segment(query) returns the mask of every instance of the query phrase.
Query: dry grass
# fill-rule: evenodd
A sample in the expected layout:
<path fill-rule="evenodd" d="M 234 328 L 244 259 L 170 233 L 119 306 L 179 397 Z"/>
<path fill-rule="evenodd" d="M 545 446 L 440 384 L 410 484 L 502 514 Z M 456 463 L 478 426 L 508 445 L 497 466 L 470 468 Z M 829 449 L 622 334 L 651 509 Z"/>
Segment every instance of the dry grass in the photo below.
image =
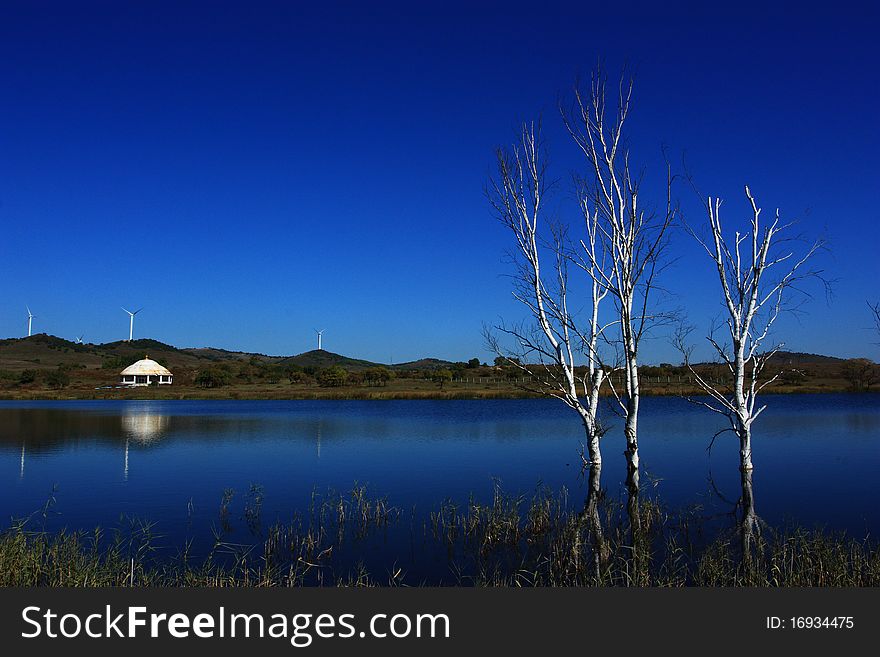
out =
<path fill-rule="evenodd" d="M 501 380 L 491 383 L 470 383 L 458 382 L 446 383 L 442 389 L 435 383 L 418 379 L 397 379 L 382 387 L 359 385 L 350 385 L 338 387 L 322 387 L 313 384 L 267 383 L 237 383 L 217 388 L 206 388 L 176 383 L 172 386 L 134 388 L 130 389 L 96 389 L 95 382 L 74 381 L 70 386 L 60 389 L 53 389 L 42 386 L 14 386 L 0 387 L 0 399 L 17 400 L 207 400 L 385 400 L 442 399 L 452 400 L 538 398 L 544 397 Z M 840 381 L 817 381 L 809 384 L 794 386 L 782 384 L 771 386 L 765 392 L 769 394 L 800 394 L 844 392 L 848 389 Z M 650 383 L 643 386 L 642 393 L 648 396 L 690 396 L 703 394 L 701 390 L 691 385 L 682 384 Z"/>
<path fill-rule="evenodd" d="M 651 500 L 640 505 L 642 531 L 635 537 L 629 530 L 623 505 L 605 501 L 601 507 L 603 535 L 599 542 L 580 511 L 572 507 L 565 491 L 555 495 L 543 490 L 531 498 L 505 496 L 498 488 L 489 504 L 473 500 L 460 506 L 447 501 L 423 520 L 422 551 L 446 555 L 449 576 L 437 581 L 410 582 L 392 558 L 378 577 L 355 558 L 364 542 L 401 523 L 401 512 L 383 499 L 369 497 L 363 487 L 356 486 L 348 494 L 315 495 L 304 515 L 287 524 L 271 526 L 257 545 L 232 544 L 218 534 L 209 555 L 196 561 L 191 557 L 189 545 L 180 546 L 175 558 L 158 557 L 154 524 L 133 523 L 126 532 L 49 533 L 30 529 L 31 522 L 18 522 L 0 536 L 0 586 L 203 586 L 220 587 L 416 585 L 446 584 L 488 586 L 880 586 L 880 550 L 875 542 L 796 528 L 764 531 L 750 560 L 742 558 L 736 533 L 726 530 L 708 543 L 696 539 L 705 529 L 695 514 L 670 514 Z M 341 551 L 349 555 L 345 564 L 336 557 Z M 399 546 L 404 553 L 414 548 L 412 544 Z M 261 493 L 252 491 L 252 501 Z"/>

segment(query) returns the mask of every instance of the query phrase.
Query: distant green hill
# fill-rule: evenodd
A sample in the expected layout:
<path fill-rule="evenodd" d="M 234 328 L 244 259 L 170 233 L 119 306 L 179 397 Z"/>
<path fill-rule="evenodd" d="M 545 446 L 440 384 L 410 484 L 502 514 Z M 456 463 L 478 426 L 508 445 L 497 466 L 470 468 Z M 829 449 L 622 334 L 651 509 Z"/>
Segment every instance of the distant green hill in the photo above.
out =
<path fill-rule="evenodd" d="M 324 369 L 329 367 L 338 365 L 349 371 L 357 371 L 379 366 L 380 364 L 364 360 L 351 358 L 338 354 L 324 350 L 313 350 L 301 354 L 283 359 L 279 362 L 283 364 L 290 364 L 305 368 L 312 367 L 319 369 Z"/>
<path fill-rule="evenodd" d="M 352 358 L 324 350 L 314 350 L 288 357 L 231 351 L 217 348 L 180 348 L 148 338 L 99 344 L 79 344 L 47 334 L 38 334 L 27 338 L 13 338 L 0 340 L 0 369 L 13 370 L 54 368 L 60 365 L 84 367 L 88 369 L 97 369 L 109 363 L 115 366 L 123 362 L 133 362 L 147 356 L 172 368 L 198 369 L 213 364 L 249 362 L 254 359 L 269 364 L 289 364 L 320 369 L 338 365 L 349 371 L 358 371 L 382 365 L 367 360 Z M 434 359 L 425 359 L 421 361 L 397 365 L 395 369 L 428 369 L 441 366 L 447 362 Z"/>
<path fill-rule="evenodd" d="M 776 365 L 820 364 L 835 364 L 843 362 L 845 359 L 829 356 L 808 353 L 781 351 L 775 354 L 771 360 Z"/>
<path fill-rule="evenodd" d="M 200 359 L 207 359 L 213 361 L 227 361 L 231 360 L 240 361 L 250 361 L 253 357 L 266 362 L 275 363 L 282 362 L 286 358 L 281 356 L 269 356 L 262 354 L 227 350 L 218 348 L 206 347 L 202 348 L 184 348 L 180 349 L 181 352 L 195 356 Z"/>
<path fill-rule="evenodd" d="M 80 344 L 46 334 L 38 334 L 30 337 L 0 340 L 0 369 L 18 371 L 25 369 L 35 369 L 54 368 L 60 365 L 97 369 L 103 367 L 106 363 L 133 362 L 147 356 L 171 367 L 186 368 L 199 368 L 207 358 L 152 339 L 140 339 L 129 342 L 121 341 L 102 344 Z"/>
<path fill-rule="evenodd" d="M 390 365 L 352 358 L 324 350 L 313 350 L 281 360 L 282 363 L 292 364 L 302 367 L 315 367 L 321 369 L 336 365 L 340 366 L 349 371 L 358 371 L 375 367 L 386 367 L 390 369 L 401 371 L 408 370 L 431 370 L 451 367 L 453 363 L 449 361 L 433 358 L 426 358 L 414 361 Z"/>
<path fill-rule="evenodd" d="M 440 359 L 432 358 L 424 358 L 417 360 L 393 365 L 391 369 L 402 370 L 432 370 L 437 369 L 450 368 L 453 364 L 452 362 Z"/>
<path fill-rule="evenodd" d="M 123 363 L 130 363 L 147 356 L 172 368 L 198 370 L 209 365 L 228 363 L 237 364 L 254 360 L 272 365 L 289 364 L 305 368 L 325 369 L 337 365 L 354 372 L 382 365 L 398 371 L 449 368 L 454 364 L 449 361 L 433 358 L 425 358 L 389 366 L 361 359 L 352 358 L 324 350 L 313 350 L 298 355 L 286 357 L 231 351 L 215 348 L 178 348 L 156 340 L 144 338 L 131 341 L 119 341 L 102 344 L 79 344 L 54 336 L 43 333 L 29 337 L 0 339 L 0 370 L 15 371 L 34 369 L 56 368 L 60 365 L 90 369 L 98 369 L 106 366 L 114 368 Z M 813 367 L 822 369 L 840 366 L 844 359 L 821 355 L 792 352 L 780 352 L 773 357 L 776 366 Z"/>

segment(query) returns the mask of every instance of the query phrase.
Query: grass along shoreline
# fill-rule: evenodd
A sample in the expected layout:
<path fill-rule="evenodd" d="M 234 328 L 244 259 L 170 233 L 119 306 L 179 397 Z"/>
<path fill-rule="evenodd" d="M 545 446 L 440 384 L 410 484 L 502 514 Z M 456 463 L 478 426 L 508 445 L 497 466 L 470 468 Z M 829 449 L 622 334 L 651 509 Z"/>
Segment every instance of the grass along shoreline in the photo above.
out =
<path fill-rule="evenodd" d="M 283 384 L 261 386 L 249 385 L 214 388 L 202 388 L 189 386 L 147 387 L 124 389 L 67 388 L 55 389 L 12 389 L 0 390 L 0 400 L 14 401 L 19 400 L 162 400 L 236 400 L 371 400 L 444 399 L 449 400 L 543 398 L 547 396 L 524 389 L 505 385 L 482 386 L 451 383 L 441 389 L 435 385 L 415 387 L 392 385 L 381 387 L 348 386 L 338 387 L 302 387 Z M 825 385 L 779 385 L 766 388 L 763 394 L 804 394 L 847 393 L 852 391 L 845 386 Z M 642 396 L 703 396 L 705 392 L 694 386 L 661 385 L 645 386 Z M 603 391 L 603 396 L 609 396 L 609 391 Z"/>
<path fill-rule="evenodd" d="M 795 527 L 763 530 L 751 557 L 744 559 L 734 530 L 723 530 L 710 541 L 701 540 L 706 524 L 694 513 L 671 514 L 654 501 L 641 502 L 642 531 L 635 537 L 629 532 L 622 505 L 605 499 L 601 506 L 603 537 L 600 545 L 582 512 L 570 503 L 567 492 L 538 491 L 531 499 L 505 496 L 498 489 L 490 502 L 444 503 L 410 526 L 411 543 L 399 546 L 402 553 L 416 549 L 446 555 L 446 575 L 435 581 L 412 579 L 393 557 L 372 573 L 357 557 L 340 561 L 339 554 L 358 555 L 367 541 L 380 540 L 390 528 L 406 528 L 407 515 L 383 498 L 371 498 L 361 486 L 347 493 L 313 497 L 309 509 L 289 523 L 272 525 L 253 546 L 228 543 L 218 533 L 208 555 L 194 558 L 188 543 L 175 547 L 173 556 L 162 556 L 155 541 L 153 524 L 139 523 L 129 532 L 48 532 L 33 528 L 34 519 L 17 522 L 0 534 L 0 586 L 91 587 L 120 586 L 177 587 L 181 586 L 236 587 L 456 585 L 475 586 L 880 586 L 880 548 L 876 542 Z M 258 516 L 246 520 L 259 524 Z"/>

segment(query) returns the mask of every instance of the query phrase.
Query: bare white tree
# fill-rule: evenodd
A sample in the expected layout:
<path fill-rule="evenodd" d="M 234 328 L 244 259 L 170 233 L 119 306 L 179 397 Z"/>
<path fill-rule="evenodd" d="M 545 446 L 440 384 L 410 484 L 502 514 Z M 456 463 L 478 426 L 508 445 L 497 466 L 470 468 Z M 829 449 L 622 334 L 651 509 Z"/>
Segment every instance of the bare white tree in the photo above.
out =
<path fill-rule="evenodd" d="M 793 224 L 781 222 L 778 209 L 772 222 L 761 223 L 761 210 L 747 186 L 745 192 L 751 211 L 748 231 L 735 231 L 731 238 L 725 238 L 721 218 L 721 199 L 709 197 L 706 206 L 711 239 L 703 239 L 693 230 L 689 230 L 713 261 L 724 307 L 723 315 L 726 335 L 720 336 L 716 328 L 711 329 L 706 339 L 731 375 L 730 385 L 713 383 L 690 363 L 690 352 L 681 333 L 678 337 L 679 346 L 694 379 L 711 400 L 694 400 L 726 418 L 740 445 L 740 468 L 743 479 L 743 532 L 746 548 L 757 523 L 751 486 L 752 460 L 752 425 L 766 407 L 757 403 L 759 392 L 778 379 L 782 372 L 767 373 L 770 360 L 784 345 L 780 342 L 770 343 L 771 330 L 783 310 L 790 309 L 791 296 L 804 294 L 798 284 L 808 277 L 821 277 L 821 272 L 807 268 L 807 264 L 823 245 L 821 240 L 808 244 L 798 256 L 786 234 Z"/>
<path fill-rule="evenodd" d="M 503 324 L 486 333 L 490 345 L 496 352 L 536 381 L 538 390 L 561 401 L 578 413 L 586 431 L 586 443 L 590 463 L 601 464 L 602 459 L 599 444 L 601 432 L 597 417 L 599 391 L 605 375 L 595 354 L 603 327 L 599 323 L 599 305 L 607 293 L 590 277 L 590 311 L 586 322 L 579 322 L 570 309 L 568 264 L 573 260 L 563 229 L 544 221 L 543 201 L 547 192 L 546 155 L 538 125 L 523 126 L 519 143 L 511 149 L 497 150 L 497 176 L 490 179 L 487 194 L 497 217 L 512 233 L 516 246 L 512 253 L 516 269 L 513 296 L 529 311 L 530 321 L 516 325 Z M 596 262 L 595 223 L 588 218 L 584 249 L 590 249 Z M 580 369 L 575 359 L 580 356 L 587 364 Z M 498 340 L 497 332 L 508 337 L 507 341 Z"/>
<path fill-rule="evenodd" d="M 640 399 L 639 352 L 642 340 L 651 328 L 670 318 L 654 309 L 654 294 L 657 289 L 657 276 L 665 265 L 663 256 L 669 230 L 677 214 L 677 209 L 672 200 L 673 179 L 667 165 L 664 198 L 658 208 L 645 202 L 641 196 L 642 173 L 632 171 L 624 129 L 631 107 L 633 84 L 624 74 L 618 88 L 616 113 L 607 110 L 606 80 L 600 70 L 593 75 L 589 93 L 585 95 L 576 86 L 573 110 L 561 112 L 568 131 L 587 160 L 588 168 L 582 200 L 586 215 L 594 218 L 596 249 L 591 243 L 582 250 L 587 259 L 589 273 L 603 292 L 610 294 L 615 306 L 623 375 L 623 391 L 611 386 L 625 419 L 624 430 L 626 440 L 627 482 L 632 500 L 637 497 L 639 489 L 639 461 L 638 420 Z M 596 254 L 601 254 L 606 260 L 599 261 Z"/>
<path fill-rule="evenodd" d="M 486 332 L 487 342 L 493 350 L 523 372 L 530 388 L 560 400 L 577 413 L 584 428 L 590 478 L 587 512 L 599 536 L 597 499 L 599 495 L 602 458 L 600 444 L 603 429 L 598 417 L 599 395 L 606 374 L 598 359 L 597 348 L 604 328 L 600 323 L 599 306 L 608 293 L 601 283 L 604 275 L 599 273 L 604 261 L 598 250 L 598 214 L 588 212 L 584 214 L 585 232 L 576 250 L 572 248 L 564 228 L 545 220 L 545 198 L 548 191 L 546 150 L 543 144 L 539 125 L 533 124 L 522 126 L 519 142 L 513 148 L 496 150 L 497 174 L 488 182 L 487 195 L 497 217 L 514 238 L 515 247 L 510 254 L 517 270 L 513 278 L 515 299 L 528 310 L 529 320 L 516 325 L 502 324 Z M 583 313 L 571 310 L 569 266 L 572 262 L 587 273 L 585 288 L 579 296 L 577 307 L 588 306 Z"/>

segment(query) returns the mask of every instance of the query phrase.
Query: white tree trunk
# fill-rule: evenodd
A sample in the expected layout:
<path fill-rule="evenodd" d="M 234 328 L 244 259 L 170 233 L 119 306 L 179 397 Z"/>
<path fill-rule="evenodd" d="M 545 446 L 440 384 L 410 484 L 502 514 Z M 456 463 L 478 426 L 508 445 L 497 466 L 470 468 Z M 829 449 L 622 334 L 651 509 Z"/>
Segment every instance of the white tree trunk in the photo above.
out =
<path fill-rule="evenodd" d="M 639 489 L 639 472 L 638 421 L 640 395 L 637 385 L 627 399 L 625 425 L 627 474 L 627 484 L 631 495 L 638 495 Z"/>
<path fill-rule="evenodd" d="M 519 271 L 514 279 L 514 297 L 529 310 L 532 321 L 528 327 L 495 327 L 513 339 L 516 351 L 505 350 L 494 335 L 487 331 L 487 340 L 497 353 L 538 381 L 537 392 L 560 399 L 580 416 L 585 431 L 584 448 L 588 456 L 592 482 L 586 506 L 597 500 L 602 458 L 600 444 L 602 432 L 598 418 L 599 396 L 605 373 L 598 360 L 596 347 L 603 330 L 599 323 L 599 305 L 608 292 L 602 287 L 597 260 L 596 217 L 586 213 L 586 238 L 580 242 L 586 252 L 579 261 L 573 256 L 563 230 L 550 229 L 551 240 L 542 226 L 542 201 L 545 190 L 545 155 L 539 129 L 532 125 L 523 127 L 519 144 L 509 151 L 497 151 L 498 178 L 490 182 L 489 197 L 499 219 L 513 234 L 517 247 L 513 254 Z M 581 322 L 568 309 L 568 266 L 571 261 L 588 274 L 591 311 L 589 320 Z M 577 372 L 576 356 L 581 351 L 586 358 L 587 375 Z M 551 270 L 544 261 L 549 257 L 554 266 Z M 530 366 L 527 360 L 537 358 L 539 362 Z"/>
<path fill-rule="evenodd" d="M 778 378 L 780 373 L 762 380 L 762 374 L 770 358 L 782 347 L 781 343 L 765 351 L 763 344 L 781 311 L 784 294 L 792 288 L 795 282 L 807 276 L 819 276 L 818 272 L 803 272 L 802 267 L 822 245 L 821 241 L 814 243 L 798 261 L 791 252 L 775 252 L 774 248 L 787 240 L 777 240 L 777 234 L 788 226 L 781 223 L 778 209 L 775 218 L 767 227 L 760 224 L 761 210 L 746 186 L 745 193 L 752 211 L 749 232 L 735 232 L 732 240 L 725 240 L 720 217 L 721 199 L 709 197 L 706 205 L 712 239 L 710 243 L 704 242 L 695 232 L 691 232 L 713 261 L 727 313 L 725 319 L 728 335 L 722 340 L 716 338 L 712 329 L 707 337 L 709 342 L 728 369 L 733 379 L 732 391 L 711 382 L 689 365 L 690 350 L 684 344 L 682 335 L 679 339 L 679 346 L 696 381 L 712 400 L 697 402 L 726 417 L 739 442 L 739 467 L 741 474 L 742 493 L 740 501 L 742 508 L 741 528 L 744 560 L 750 560 L 754 535 L 758 529 L 752 484 L 753 465 L 752 454 L 752 425 L 764 409 L 756 406 L 758 392 Z M 776 278 L 769 280 L 768 272 L 785 262 L 789 268 Z"/>
<path fill-rule="evenodd" d="M 624 76 L 618 89 L 616 114 L 607 107 L 604 75 L 599 70 L 593 77 L 588 96 L 584 96 L 579 89 L 575 90 L 575 103 L 572 113 L 562 112 L 569 133 L 581 150 L 589 166 L 582 205 L 591 210 L 584 215 L 595 217 L 597 228 L 594 235 L 602 244 L 601 254 L 608 260 L 589 259 L 592 265 L 608 265 L 595 268 L 595 279 L 614 300 L 622 363 L 617 363 L 625 373 L 625 391 L 613 391 L 625 417 L 624 430 L 626 445 L 627 480 L 634 527 L 638 526 L 639 459 L 638 418 L 640 399 L 638 372 L 639 345 L 646 332 L 665 318 L 652 305 L 656 281 L 666 244 L 666 235 L 679 210 L 672 202 L 671 192 L 673 179 L 667 167 L 665 210 L 652 211 L 640 198 L 642 174 L 635 175 L 623 128 L 630 109 L 633 82 Z"/>

